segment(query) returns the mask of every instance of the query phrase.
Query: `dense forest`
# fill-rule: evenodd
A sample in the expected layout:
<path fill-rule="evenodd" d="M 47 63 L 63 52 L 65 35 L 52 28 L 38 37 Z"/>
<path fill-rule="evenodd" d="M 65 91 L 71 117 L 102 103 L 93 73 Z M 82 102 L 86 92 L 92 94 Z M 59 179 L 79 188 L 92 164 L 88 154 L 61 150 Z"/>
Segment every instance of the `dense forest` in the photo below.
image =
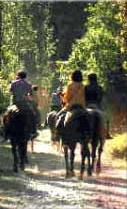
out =
<path fill-rule="evenodd" d="M 42 88 L 46 88 L 49 93 L 56 89 L 60 84 L 65 85 L 68 80 L 70 72 L 76 69 L 82 70 L 85 79 L 90 72 L 96 72 L 100 82 L 105 88 L 109 99 L 118 101 L 118 108 L 122 108 L 127 109 L 127 97 L 126 93 L 127 83 L 127 32 L 126 28 L 127 20 L 127 2 L 95 2 L 93 3 L 83 2 L 1 2 L 0 4 L 1 30 L 0 34 L 1 44 L 1 56 L 0 60 L 1 64 L 0 79 L 0 106 L 1 112 L 9 103 L 9 84 L 15 77 L 16 71 L 20 69 L 24 69 L 28 72 L 29 79 L 33 84 L 37 84 Z"/>

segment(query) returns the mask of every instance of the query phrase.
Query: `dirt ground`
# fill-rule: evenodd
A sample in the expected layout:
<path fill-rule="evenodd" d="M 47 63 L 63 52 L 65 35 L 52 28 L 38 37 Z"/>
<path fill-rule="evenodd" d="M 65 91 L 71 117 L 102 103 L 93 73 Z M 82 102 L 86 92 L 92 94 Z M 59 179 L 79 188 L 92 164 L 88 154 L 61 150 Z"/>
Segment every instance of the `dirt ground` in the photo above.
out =
<path fill-rule="evenodd" d="M 79 171 L 79 162 L 80 156 L 79 147 L 77 147 L 76 152 L 76 162 L 75 164 L 76 176 L 72 178 L 66 179 L 65 176 L 65 166 L 64 162 L 63 153 L 57 150 L 51 146 L 50 141 L 50 133 L 48 129 L 40 132 L 39 136 L 36 140 L 34 144 L 34 151 L 35 152 L 31 153 L 31 147 L 29 144 L 29 165 L 26 167 L 25 172 L 20 171 L 18 174 L 14 174 L 11 168 L 12 162 L 12 158 L 9 143 L 0 144 L 0 209 L 127 209 L 127 176 L 126 170 L 117 169 L 112 166 L 112 160 L 107 159 L 103 153 L 102 160 L 102 173 L 98 176 L 95 174 L 91 177 L 84 176 L 84 180 L 82 181 L 78 179 Z"/>

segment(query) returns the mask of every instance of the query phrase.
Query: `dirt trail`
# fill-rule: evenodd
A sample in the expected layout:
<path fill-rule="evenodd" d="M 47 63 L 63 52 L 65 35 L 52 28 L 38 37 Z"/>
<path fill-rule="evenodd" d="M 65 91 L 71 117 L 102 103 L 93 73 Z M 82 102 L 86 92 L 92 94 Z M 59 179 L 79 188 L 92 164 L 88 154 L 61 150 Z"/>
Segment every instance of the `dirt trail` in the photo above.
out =
<path fill-rule="evenodd" d="M 10 152 L 7 144 L 4 148 L 4 155 L 0 154 L 0 158 L 7 160 L 7 163 L 1 161 L 0 184 L 0 209 L 127 209 L 127 192 L 126 171 L 117 169 L 113 169 L 111 166 L 111 162 L 104 160 L 102 167 L 102 172 L 100 176 L 93 175 L 93 177 L 89 177 L 85 176 L 83 181 L 78 180 L 79 168 L 79 150 L 77 147 L 76 154 L 76 177 L 69 179 L 65 179 L 64 159 L 62 153 L 55 150 L 50 144 L 49 140 L 50 138 L 48 130 L 43 130 L 34 145 L 34 153 L 29 154 L 30 161 L 30 165 L 26 168 L 25 172 L 21 172 L 18 174 L 14 174 L 10 169 L 11 163 L 11 159 L 6 159 L 6 154 Z"/>

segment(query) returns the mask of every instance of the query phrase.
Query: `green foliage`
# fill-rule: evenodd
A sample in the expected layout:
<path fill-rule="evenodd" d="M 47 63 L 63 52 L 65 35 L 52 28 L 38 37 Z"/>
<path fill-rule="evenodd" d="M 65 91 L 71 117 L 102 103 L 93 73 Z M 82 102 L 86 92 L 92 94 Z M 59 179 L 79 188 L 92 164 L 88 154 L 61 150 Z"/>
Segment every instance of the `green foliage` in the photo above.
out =
<path fill-rule="evenodd" d="M 8 75 L 12 72 L 16 72 L 20 68 L 25 68 L 30 74 L 34 74 L 34 80 L 38 73 L 43 74 L 46 68 L 47 70 L 49 59 L 53 55 L 54 51 L 54 47 L 55 47 L 53 42 L 52 37 L 53 30 L 50 24 L 49 6 L 47 3 L 15 2 L 7 2 L 2 4 L 3 5 L 2 10 L 2 31 L 3 35 L 2 44 L 2 68 Z"/>
<path fill-rule="evenodd" d="M 1 70 L 0 75 L 0 113 L 4 111 L 5 111 L 5 110 L 9 104 L 9 94 L 8 83 L 6 79 L 5 79 L 3 74 Z"/>
<path fill-rule="evenodd" d="M 52 75 L 52 72 L 50 68 L 50 60 L 53 55 L 55 51 L 55 43 L 53 40 L 53 28 L 50 23 L 50 5 L 45 2 L 40 3 L 28 2 L 1 2 L 2 19 L 2 23 L 1 27 L 2 31 L 1 54 L 2 54 L 1 59 L 1 66 L 2 82 L 6 82 L 6 87 L 2 87 L 2 92 L 7 91 L 10 81 L 14 79 L 16 74 L 17 70 L 21 69 L 25 69 L 27 72 L 29 77 L 32 82 L 45 87 L 49 88 L 51 84 L 50 83 Z"/>
<path fill-rule="evenodd" d="M 122 24 L 121 20 L 119 16 L 120 11 L 120 7 L 118 3 L 112 2 L 99 2 L 101 3 L 96 3 L 93 7 L 93 4 L 89 4 L 89 8 L 88 9 L 89 15 L 87 23 L 86 22 L 87 31 L 84 36 L 80 39 L 76 41 L 76 42 L 73 46 L 72 52 L 69 58 L 68 63 L 70 70 L 75 69 L 81 69 L 82 70 L 84 75 L 86 75 L 90 73 L 91 72 L 96 72 L 98 75 L 99 79 L 102 84 L 106 84 L 107 76 L 108 72 L 117 70 L 120 66 L 123 61 L 122 59 L 121 61 L 121 47 L 119 42 L 118 39 L 122 26 Z"/>

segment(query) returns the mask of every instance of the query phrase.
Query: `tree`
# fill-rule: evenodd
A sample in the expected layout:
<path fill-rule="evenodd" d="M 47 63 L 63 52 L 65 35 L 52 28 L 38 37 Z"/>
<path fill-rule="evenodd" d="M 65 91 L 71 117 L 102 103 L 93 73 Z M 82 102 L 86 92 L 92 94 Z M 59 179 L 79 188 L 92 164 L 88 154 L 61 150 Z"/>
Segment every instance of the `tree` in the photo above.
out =
<path fill-rule="evenodd" d="M 56 44 L 56 50 L 55 59 L 58 60 L 63 60 L 63 61 L 67 60 L 72 48 L 72 44 L 75 40 L 76 39 L 81 37 L 85 31 L 84 23 L 86 19 L 87 15 L 87 12 L 84 12 L 84 7 L 87 7 L 88 4 L 85 2 L 80 2 L 82 1 L 76 2 L 69 2 L 63 1 L 65 2 L 55 2 L 51 3 L 51 17 L 52 15 L 51 21 L 54 27 L 54 36 L 57 41 Z"/>
<path fill-rule="evenodd" d="M 107 79 L 107 75 L 110 71 L 114 71 L 118 69 L 121 62 L 122 61 L 123 62 L 121 54 L 121 49 L 120 44 L 118 40 L 122 27 L 122 25 L 121 21 L 119 17 L 120 8 L 120 4 L 119 4 L 115 2 L 101 2 L 99 3 L 94 4 L 96 5 L 89 4 L 89 9 L 88 7 L 89 15 L 86 25 L 87 27 L 87 31 L 84 36 L 80 39 L 76 41 L 76 42 L 73 46 L 72 52 L 69 58 L 68 62 L 71 69 L 75 69 L 78 68 L 82 70 L 85 75 L 86 75 L 91 72 L 95 72 L 99 75 L 100 82 L 105 83 Z"/>
<path fill-rule="evenodd" d="M 1 78 L 3 81 L 7 81 L 6 90 L 9 83 L 14 77 L 16 71 L 22 68 L 26 70 L 32 82 L 48 88 L 50 87 L 50 80 L 51 82 L 53 72 L 50 68 L 50 62 L 53 55 L 55 51 L 55 46 L 52 34 L 54 29 L 50 23 L 50 7 L 49 3 L 45 2 L 36 3 L 32 2 L 1 2 L 1 8 L 2 12 L 1 13 L 2 17 L 1 28 L 1 40 L 2 38 L 1 45 Z M 2 88 L 6 88 L 3 85 Z M 2 84 L 5 82 L 1 82 Z"/>

